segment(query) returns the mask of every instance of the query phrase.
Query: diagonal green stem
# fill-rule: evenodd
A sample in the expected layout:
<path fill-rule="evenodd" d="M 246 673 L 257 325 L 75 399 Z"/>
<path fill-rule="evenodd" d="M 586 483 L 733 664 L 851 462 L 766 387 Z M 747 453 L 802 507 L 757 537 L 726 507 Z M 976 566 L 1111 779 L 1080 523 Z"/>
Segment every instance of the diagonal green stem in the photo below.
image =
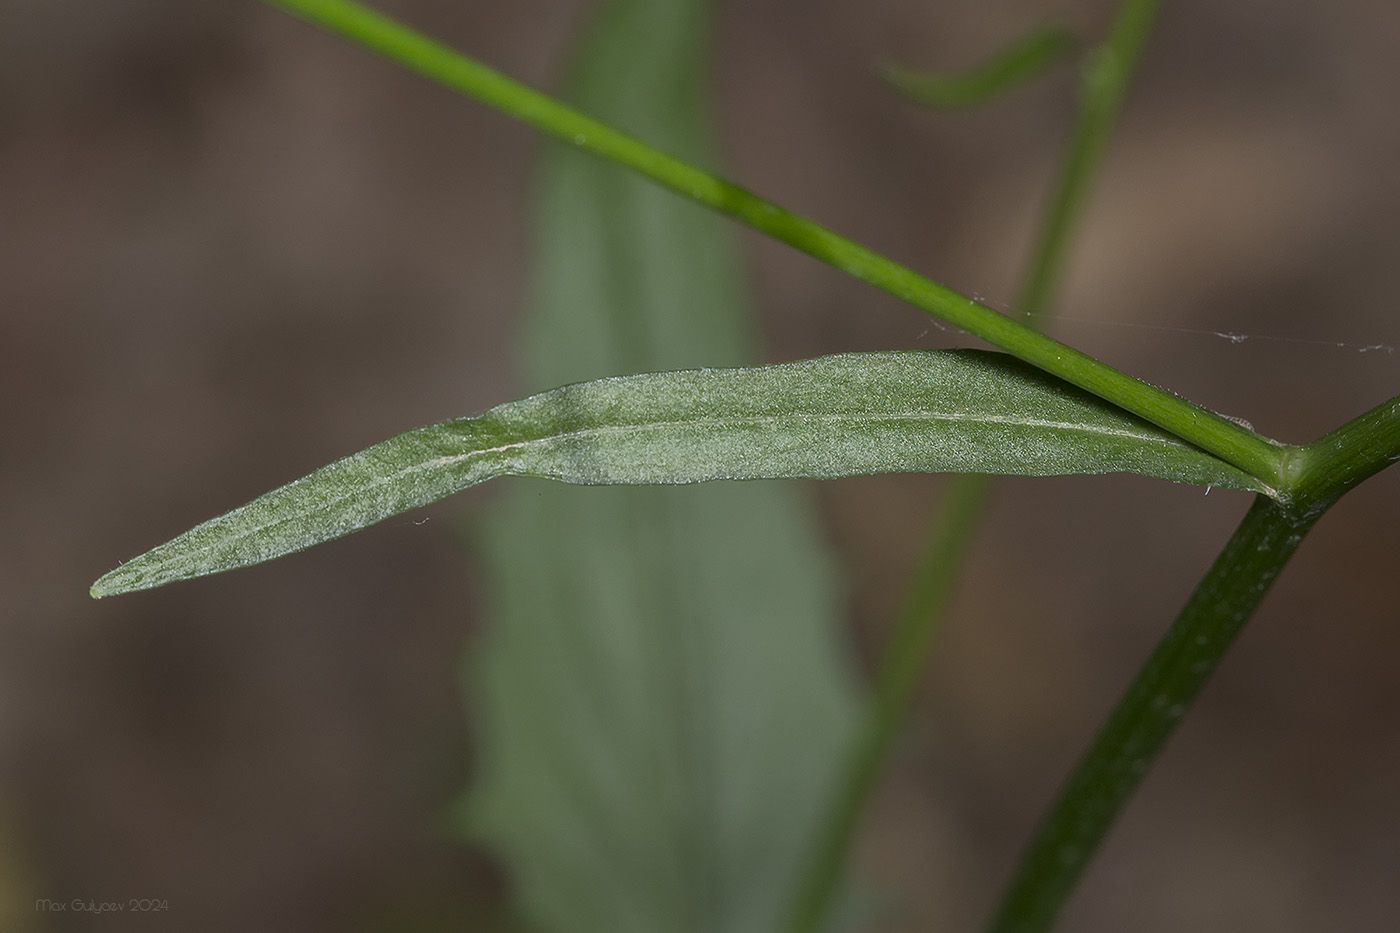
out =
<path fill-rule="evenodd" d="M 910 708 L 934 638 L 944 618 L 952 589 L 993 483 L 986 475 L 960 475 L 953 477 L 945 495 L 943 515 L 933 528 L 915 572 L 908 596 L 880 664 L 875 701 L 844 775 L 837 803 L 815 846 L 812 863 L 799 887 L 790 933 L 817 931 L 830 907 L 864 808 L 874 790 Z M 1034 319 L 1045 313 L 1085 198 L 1140 57 L 1159 0 L 1126 0 L 1104 45 L 1095 50 L 1084 75 L 1078 116 L 1024 281 L 1018 311 Z"/>
<path fill-rule="evenodd" d="M 1283 448 L 1233 422 L 1177 396 L 1129 376 L 844 237 L 706 171 L 648 145 L 350 0 L 265 0 L 377 52 L 437 82 L 498 109 L 546 133 L 636 171 L 666 188 L 743 222 L 897 297 L 1167 430 L 1242 469 L 1274 488 L 1280 484 Z"/>
<path fill-rule="evenodd" d="M 1288 466 L 1291 491 L 1295 499 L 1313 511 L 1325 509 L 1358 483 L 1400 460 L 1400 395 L 1375 407 L 1304 448 L 1292 448 Z"/>
<path fill-rule="evenodd" d="M 1104 727 L 1037 832 L 989 928 L 992 933 L 1040 933 L 1049 929 L 1102 839 L 1154 759 L 1316 518 L 1299 515 L 1260 495 Z"/>

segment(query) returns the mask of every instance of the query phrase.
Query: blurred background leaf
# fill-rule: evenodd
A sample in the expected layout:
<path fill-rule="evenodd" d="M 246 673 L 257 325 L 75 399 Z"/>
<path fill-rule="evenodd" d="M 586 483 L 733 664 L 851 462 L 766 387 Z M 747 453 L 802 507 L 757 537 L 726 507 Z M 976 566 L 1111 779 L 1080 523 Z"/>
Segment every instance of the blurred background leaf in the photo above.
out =
<path fill-rule="evenodd" d="M 1037 77 L 1054 65 L 1069 58 L 1079 50 L 1079 42 L 1071 31 L 1056 27 L 1040 27 L 1030 32 L 988 60 L 964 72 L 953 74 L 930 74 L 887 60 L 878 64 L 878 72 L 893 88 L 912 100 L 937 108 L 961 108 L 978 106 Z"/>
<path fill-rule="evenodd" d="M 765 482 L 673 489 L 565 488 L 543 482 L 513 481 L 479 539 L 493 572 L 488 628 L 470 650 L 466 685 L 474 695 L 479 776 L 468 803 L 470 829 L 503 858 L 525 917 L 540 930 L 615 933 L 770 931 L 778 925 L 852 728 L 856 702 L 837 636 L 844 596 L 803 487 Z M 547 156 L 538 198 L 536 294 L 526 325 L 523 360 L 527 391 L 606 375 L 744 362 L 753 358 L 752 331 L 731 232 L 724 221 L 588 156 L 556 147 Z M 696 0 L 619 0 L 603 7 L 572 76 L 570 98 L 582 108 L 676 153 L 712 163 L 704 90 L 710 3 Z"/>

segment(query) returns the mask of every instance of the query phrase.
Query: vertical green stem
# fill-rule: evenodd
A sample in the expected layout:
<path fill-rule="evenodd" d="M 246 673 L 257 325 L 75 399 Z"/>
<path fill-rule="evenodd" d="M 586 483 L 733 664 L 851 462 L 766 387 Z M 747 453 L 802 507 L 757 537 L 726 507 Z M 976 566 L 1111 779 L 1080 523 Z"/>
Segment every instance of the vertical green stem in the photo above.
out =
<path fill-rule="evenodd" d="M 878 672 L 872 707 L 848 757 L 838 794 L 812 850 L 813 855 L 800 882 L 787 930 L 791 933 L 808 933 L 822 929 L 840 882 L 847 856 L 862 814 L 883 770 L 912 703 L 944 607 L 961 568 L 969 540 L 981 514 L 983 497 L 990 484 L 984 474 L 954 477 L 960 484 L 960 495 L 950 495 L 918 568 Z"/>
<path fill-rule="evenodd" d="M 1130 0 L 1122 6 L 1106 42 L 1091 53 L 1084 65 L 1079 116 L 1044 226 L 1043 224 L 1017 308 L 1029 317 L 1043 314 L 1065 265 L 1064 260 L 1073 229 L 1085 203 L 1087 191 L 1099 167 L 1106 144 L 1115 125 L 1159 5 L 1159 0 Z"/>
<path fill-rule="evenodd" d="M 820 929 L 831 904 L 860 821 L 909 712 L 933 640 L 942 623 L 952 590 L 991 489 L 991 477 L 976 474 L 954 476 L 945 496 L 943 515 L 935 523 L 914 573 L 908 595 L 878 669 L 874 703 L 842 777 L 837 802 L 815 846 L 812 861 L 800 885 L 789 927 L 790 933 L 810 933 Z M 1079 113 L 1023 283 L 1018 310 L 1033 319 L 1046 313 L 1077 222 L 1148 33 L 1159 0 L 1126 0 L 1104 44 L 1094 51 L 1084 69 Z"/>
<path fill-rule="evenodd" d="M 1039 829 L 989 928 L 992 933 L 1037 933 L 1048 930 L 1117 815 L 1241 629 L 1317 517 L 1295 514 L 1260 495 L 1098 736 Z"/>

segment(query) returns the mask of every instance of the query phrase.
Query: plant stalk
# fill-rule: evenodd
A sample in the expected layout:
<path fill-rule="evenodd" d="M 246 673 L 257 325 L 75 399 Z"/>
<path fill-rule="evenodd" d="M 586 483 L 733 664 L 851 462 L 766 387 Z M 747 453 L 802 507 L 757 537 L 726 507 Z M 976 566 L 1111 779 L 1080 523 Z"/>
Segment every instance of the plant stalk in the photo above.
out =
<path fill-rule="evenodd" d="M 1104 44 L 1093 50 L 1083 65 L 1079 114 L 1047 216 L 1043 224 L 1021 292 L 1018 310 L 1029 318 L 1044 314 L 1066 265 L 1065 258 L 1077 220 L 1082 213 L 1091 183 L 1098 171 L 1106 145 L 1119 116 L 1157 10 L 1160 0 L 1129 0 L 1122 5 Z"/>
<path fill-rule="evenodd" d="M 1040 933 L 1049 929 L 1110 826 L 1246 622 L 1318 516 L 1302 516 L 1263 496 L 1259 496 L 1101 731 L 1038 830 L 988 930 L 992 933 Z"/>
<path fill-rule="evenodd" d="M 720 177 L 648 145 L 351 0 L 265 0 L 374 51 L 445 86 L 476 99 L 561 140 L 632 169 L 664 187 L 736 219 L 920 308 L 1046 371 L 1127 410 L 1246 471 L 1272 488 L 1282 479 L 1283 450 L 1278 445 L 1217 414 L 1128 375 L 996 311 Z"/>
<path fill-rule="evenodd" d="M 1327 508 L 1350 489 L 1372 475 L 1400 460 L 1400 395 L 1381 404 L 1303 448 L 1290 448 L 1289 491 L 1300 506 L 1314 512 Z"/>
<path fill-rule="evenodd" d="M 872 705 L 841 774 L 838 795 L 812 849 L 813 854 L 799 885 L 787 928 L 790 933 L 810 933 L 823 929 L 838 891 L 848 854 L 861 818 L 905 722 L 948 599 L 964 562 L 968 543 L 976 529 L 990 482 L 986 474 L 961 474 L 951 478 L 956 485 L 944 499 L 944 507 L 913 576 L 913 582 L 879 667 Z"/>
<path fill-rule="evenodd" d="M 1113 821 L 1237 635 L 1310 528 L 1341 496 L 1364 480 L 1400 460 L 1400 399 L 1397 395 L 1305 447 L 1289 449 L 1284 505 L 1260 496 L 1121 701 L 1038 830 L 989 929 L 990 933 L 1041 933 L 1048 930 Z"/>

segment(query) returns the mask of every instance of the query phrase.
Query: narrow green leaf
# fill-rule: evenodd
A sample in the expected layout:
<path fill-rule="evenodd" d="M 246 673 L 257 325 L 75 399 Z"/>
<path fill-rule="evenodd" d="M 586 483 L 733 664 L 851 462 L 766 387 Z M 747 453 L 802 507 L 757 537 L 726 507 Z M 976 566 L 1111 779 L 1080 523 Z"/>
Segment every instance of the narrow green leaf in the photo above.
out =
<path fill-rule="evenodd" d="M 882 77 L 899 92 L 917 102 L 940 108 L 961 108 L 979 105 L 1040 75 L 1053 65 L 1071 56 L 1080 46 L 1072 32 L 1058 28 L 1042 28 L 1033 31 L 992 59 L 966 72 L 953 75 L 932 75 L 910 69 L 893 62 L 882 63 L 879 69 Z"/>
<path fill-rule="evenodd" d="M 92 595 L 103 596 L 257 563 L 342 535 L 492 478 L 506 475 L 540 477 L 576 484 L 682 484 L 724 479 L 825 478 L 888 472 L 972 472 L 1038 476 L 1077 473 L 1129 472 L 1202 485 L 1268 491 L 1239 470 L 1130 415 L 1003 354 L 972 350 L 846 354 L 768 367 L 696 370 L 610 378 L 564 387 L 496 407 L 478 417 L 455 419 L 409 431 L 351 455 L 203 524 L 123 565 L 95 583 Z"/>

